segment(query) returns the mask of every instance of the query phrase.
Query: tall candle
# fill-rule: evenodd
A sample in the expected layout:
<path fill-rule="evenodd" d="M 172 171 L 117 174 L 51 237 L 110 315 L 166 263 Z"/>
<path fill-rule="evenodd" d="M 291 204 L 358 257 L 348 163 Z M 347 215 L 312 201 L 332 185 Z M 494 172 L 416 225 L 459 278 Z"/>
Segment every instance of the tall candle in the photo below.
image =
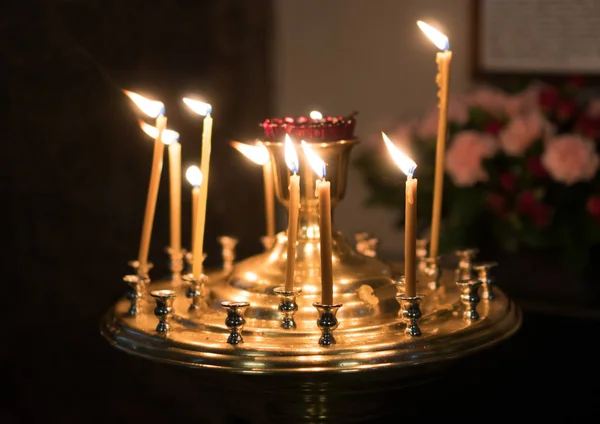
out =
<path fill-rule="evenodd" d="M 195 251 L 194 250 L 194 238 L 196 226 L 197 218 L 197 214 L 198 202 L 200 191 L 200 186 L 202 182 L 202 174 L 200 170 L 197 166 L 194 165 L 189 167 L 186 171 L 186 178 L 191 185 L 193 186 L 192 191 L 192 211 L 191 218 L 192 224 L 190 244 L 191 244 L 191 252 Z"/>
<path fill-rule="evenodd" d="M 416 254 L 417 226 L 417 179 L 413 178 L 413 174 L 416 167 L 416 163 L 397 148 L 391 141 L 383 131 L 382 136 L 387 148 L 394 161 L 397 165 L 407 176 L 405 195 L 405 247 L 404 252 L 405 270 L 404 274 L 405 280 L 405 297 L 416 297 L 416 271 L 417 267 Z"/>
<path fill-rule="evenodd" d="M 333 281 L 332 258 L 332 238 L 331 207 L 330 182 L 323 179 L 317 181 L 317 186 L 319 202 L 319 222 L 320 238 L 321 260 L 322 296 L 322 304 L 329 305 L 333 304 Z"/>
<path fill-rule="evenodd" d="M 412 174 L 408 174 L 406 183 L 405 204 L 405 297 L 414 297 L 416 294 L 416 271 L 417 267 L 416 254 L 417 224 L 417 179 L 413 178 Z"/>
<path fill-rule="evenodd" d="M 148 256 L 158 193 L 164 153 L 164 145 L 162 141 L 163 132 L 166 127 L 167 121 L 163 102 L 148 99 L 138 94 L 124 89 L 124 93 L 136 104 L 140 110 L 148 116 L 156 119 L 156 128 L 152 165 L 141 236 L 138 254 L 139 272 L 141 276 L 146 276 L 147 272 Z"/>
<path fill-rule="evenodd" d="M 331 203 L 330 182 L 325 180 L 326 170 L 326 164 L 312 149 L 307 142 L 302 141 L 302 147 L 309 163 L 319 178 L 316 182 L 316 190 L 319 201 L 319 223 L 320 245 L 321 273 L 322 288 L 321 289 L 321 303 L 327 305 L 333 304 L 333 271 L 332 236 Z"/>
<path fill-rule="evenodd" d="M 162 168 L 162 158 L 165 144 L 169 145 L 169 153 L 174 145 L 178 146 L 179 133 L 175 131 L 149 125 L 140 120 L 140 126 L 144 132 L 154 139 L 154 156 L 152 172 L 150 176 L 150 188 L 148 191 L 148 198 L 146 202 L 146 213 L 144 217 L 144 225 L 142 229 L 142 240 L 140 244 L 140 254 L 138 260 L 140 264 L 140 270 L 147 265 L 148 257 L 148 252 L 150 245 L 150 237 L 152 233 L 152 222 L 154 219 L 154 212 L 156 208 L 156 199 L 158 195 L 158 181 L 160 181 L 160 176 Z M 171 202 L 173 199 L 173 178 L 171 178 Z M 181 250 L 181 234 L 179 237 L 179 248 L 176 250 Z M 156 161 L 158 154 L 160 158 L 160 163 Z M 171 239 L 171 247 L 178 246 L 172 244 L 173 239 Z M 179 177 L 179 186 L 181 186 L 181 177 Z M 145 262 L 139 258 L 146 258 Z M 171 231 L 171 237 L 173 237 L 173 231 Z M 164 120 L 159 117 L 160 122 Z M 161 151 L 157 153 L 157 148 Z M 181 199 L 181 193 L 178 198 Z M 160 146 L 156 145 L 160 142 Z"/>
<path fill-rule="evenodd" d="M 166 126 L 167 118 L 161 115 L 157 119 L 157 125 L 158 133 L 155 139 L 154 144 L 153 158 L 149 185 L 148 190 L 144 217 L 139 249 L 138 258 L 140 272 L 144 273 L 147 268 L 150 243 L 159 187 L 160 179 L 162 171 L 164 151 L 164 145 L 162 141 L 162 134 Z"/>
<path fill-rule="evenodd" d="M 191 110 L 200 115 L 204 115 L 201 156 L 200 169 L 203 179 L 203 185 L 201 183 L 198 201 L 198 208 L 196 216 L 197 222 L 194 237 L 194 246 L 192 254 L 193 263 L 192 264 L 192 273 L 195 279 L 200 279 L 203 268 L 203 259 L 204 249 L 203 244 L 204 240 L 207 199 L 207 194 L 209 179 L 209 174 L 212 130 L 213 120 L 211 116 L 211 107 L 209 104 L 195 100 L 184 98 L 183 100 Z"/>
<path fill-rule="evenodd" d="M 294 286 L 294 281 L 296 254 L 296 248 L 300 202 L 300 178 L 297 174 L 299 166 L 299 163 L 296 151 L 290 137 L 286 134 L 284 147 L 286 164 L 293 174 L 290 177 L 289 194 L 288 215 L 287 244 L 287 257 L 286 268 L 285 291 L 292 291 Z"/>
<path fill-rule="evenodd" d="M 260 141 L 255 145 L 247 144 L 232 140 L 231 145 L 251 160 L 257 164 L 262 165 L 263 169 L 263 176 L 265 199 L 266 236 L 271 240 L 275 234 L 275 214 L 274 191 L 274 185 L 272 167 L 270 162 L 269 153 L 265 146 Z"/>
<path fill-rule="evenodd" d="M 169 156 L 170 186 L 170 226 L 171 248 L 176 252 L 181 251 L 181 146 L 179 142 L 175 142 L 170 144 L 168 148 Z"/>
<path fill-rule="evenodd" d="M 272 238 L 275 234 L 275 207 L 274 186 L 272 166 L 270 160 L 263 165 L 264 188 L 265 194 L 266 225 L 267 232 L 267 237 Z"/>
<path fill-rule="evenodd" d="M 448 99 L 450 68 L 450 64 L 452 57 L 452 53 L 450 49 L 448 37 L 429 25 L 421 21 L 416 22 L 420 28 L 441 51 L 436 54 L 436 61 L 438 68 L 438 72 L 436 76 L 436 82 L 438 86 L 439 108 L 439 113 L 437 137 L 433 204 L 431 224 L 430 257 L 434 258 L 439 255 L 439 240 L 443 199 L 445 147 L 447 131 Z"/>

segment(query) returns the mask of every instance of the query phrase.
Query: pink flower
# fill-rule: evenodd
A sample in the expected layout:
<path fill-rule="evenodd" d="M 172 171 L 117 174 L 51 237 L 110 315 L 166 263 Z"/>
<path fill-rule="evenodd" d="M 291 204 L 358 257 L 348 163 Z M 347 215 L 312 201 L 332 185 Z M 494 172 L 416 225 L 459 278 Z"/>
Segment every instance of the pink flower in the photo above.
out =
<path fill-rule="evenodd" d="M 449 98 L 448 109 L 448 121 L 461 125 L 467 124 L 468 119 L 468 108 L 466 103 L 462 97 L 457 96 Z M 435 108 L 431 109 L 424 117 L 419 124 L 417 129 L 417 133 L 420 138 L 429 138 L 436 137 L 438 128 L 439 118 L 439 109 L 436 104 Z"/>
<path fill-rule="evenodd" d="M 542 114 L 537 111 L 515 117 L 509 123 L 501 132 L 499 136 L 500 144 L 503 151 L 509 156 L 522 156 L 529 147 L 538 139 L 547 136 L 551 131 L 551 124 L 546 120 Z"/>
<path fill-rule="evenodd" d="M 482 165 L 482 159 L 491 157 L 496 152 L 497 148 L 494 138 L 486 134 L 473 131 L 462 131 L 455 136 L 446 154 L 445 169 L 452 179 L 455 185 L 465 187 L 472 186 L 481 181 L 486 181 L 488 176 Z"/>
<path fill-rule="evenodd" d="M 467 102 L 469 106 L 481 108 L 488 112 L 497 116 L 504 114 L 506 112 L 507 102 L 509 97 L 506 93 L 496 88 L 487 86 L 483 86 L 476 89 L 468 95 Z"/>
<path fill-rule="evenodd" d="M 588 105 L 587 111 L 587 115 L 592 118 L 600 118 L 600 97 L 596 97 L 596 98 L 591 99 Z"/>
<path fill-rule="evenodd" d="M 540 92 L 543 88 L 543 84 L 536 83 L 531 85 L 524 90 L 517 94 L 510 96 L 506 99 L 506 114 L 509 116 L 515 116 L 533 111 L 539 109 L 538 100 L 540 96 Z"/>
<path fill-rule="evenodd" d="M 588 199 L 586 203 L 586 208 L 589 213 L 594 217 L 596 218 L 600 218 L 600 196 L 596 195 L 591 195 Z"/>
<path fill-rule="evenodd" d="M 578 182 L 591 180 L 597 172 L 599 165 L 599 158 L 595 150 L 595 146 L 592 140 L 576 135 L 560 135 L 549 141 L 542 156 L 542 163 L 549 173 L 556 181 L 564 183 L 566 185 L 572 185 Z"/>

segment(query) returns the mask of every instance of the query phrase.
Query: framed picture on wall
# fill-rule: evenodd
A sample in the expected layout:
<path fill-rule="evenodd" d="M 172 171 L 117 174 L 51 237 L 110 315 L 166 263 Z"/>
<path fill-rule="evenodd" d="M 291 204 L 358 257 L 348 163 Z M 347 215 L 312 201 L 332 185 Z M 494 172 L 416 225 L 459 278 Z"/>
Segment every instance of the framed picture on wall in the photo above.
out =
<path fill-rule="evenodd" d="M 527 74 L 532 75 L 577 75 L 600 76 L 600 0 L 474 0 L 474 38 L 475 42 L 474 63 L 475 76 Z"/>

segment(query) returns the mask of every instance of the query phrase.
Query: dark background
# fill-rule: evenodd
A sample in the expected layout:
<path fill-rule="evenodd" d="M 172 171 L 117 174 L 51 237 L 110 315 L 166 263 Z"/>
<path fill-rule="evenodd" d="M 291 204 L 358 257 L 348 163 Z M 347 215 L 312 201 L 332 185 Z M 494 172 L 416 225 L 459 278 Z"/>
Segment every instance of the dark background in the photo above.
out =
<path fill-rule="evenodd" d="M 119 278 L 128 272 L 126 264 L 137 252 L 153 146 L 137 125 L 140 117 L 121 90 L 125 88 L 164 101 L 170 127 L 180 132 L 185 166 L 199 160 L 202 121 L 183 109 L 181 96 L 200 95 L 212 102 L 215 120 L 206 237 L 209 266 L 220 262 L 217 236 L 230 233 L 239 237 L 238 254 L 243 257 L 261 250 L 258 239 L 264 232 L 262 202 L 248 203 L 251 198 L 261 196 L 261 171 L 228 146 L 227 141 L 257 136 L 257 123 L 272 113 L 271 90 L 272 3 L 267 0 L 180 0 L 145 2 L 139 0 L 55 1 L 10 1 L 2 6 L 0 29 L 2 115 L 0 169 L 3 228 L 4 312 L 1 372 L 4 397 L 0 400 L 0 423 L 167 422 L 196 422 L 211 423 L 262 422 L 270 413 L 258 386 L 252 393 L 206 389 L 198 373 L 131 357 L 114 349 L 99 336 L 99 318 L 126 289 Z M 412 392 L 397 394 L 381 412 L 388 417 L 379 422 L 447 417 L 465 419 L 567 416 L 571 418 L 598 416 L 595 404 L 598 356 L 593 346 L 598 324 L 594 319 L 526 310 L 523 328 L 513 339 L 456 367 L 437 381 Z M 167 272 L 167 258 L 162 249 L 168 244 L 168 190 L 160 189 L 150 255 L 158 274 Z M 256 402 L 256 411 L 251 417 L 225 405 L 223 399 L 235 396 L 247 404 Z M 189 191 L 183 186 L 184 244 L 189 230 Z M 168 173 L 165 165 L 161 187 L 166 187 Z M 406 407 L 409 399 L 415 402 L 413 410 Z"/>

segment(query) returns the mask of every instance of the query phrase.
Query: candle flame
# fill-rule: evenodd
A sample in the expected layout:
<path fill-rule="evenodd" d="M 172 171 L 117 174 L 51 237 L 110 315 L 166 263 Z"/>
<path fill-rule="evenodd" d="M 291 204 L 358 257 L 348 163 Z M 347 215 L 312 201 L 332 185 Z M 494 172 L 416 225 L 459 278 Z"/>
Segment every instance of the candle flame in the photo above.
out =
<path fill-rule="evenodd" d="M 417 24 L 419 27 L 425 34 L 440 50 L 444 51 L 449 50 L 450 46 L 448 37 L 435 28 L 428 24 L 422 21 L 417 21 Z"/>
<path fill-rule="evenodd" d="M 183 102 L 194 112 L 200 115 L 205 116 L 210 115 L 212 111 L 212 106 L 209 104 L 198 100 L 194 100 L 189 98 L 183 98 Z"/>
<path fill-rule="evenodd" d="M 410 158 L 402 152 L 395 146 L 384 132 L 382 132 L 383 139 L 394 161 L 399 168 L 408 176 L 412 177 L 417 166 L 415 162 Z"/>
<path fill-rule="evenodd" d="M 163 103 L 159 101 L 155 100 L 151 100 L 144 97 L 136 93 L 127 90 L 123 90 L 126 95 L 136 104 L 141 111 L 150 117 L 156 118 L 160 115 L 165 115 L 165 108 Z"/>
<path fill-rule="evenodd" d="M 319 111 L 314 110 L 312 111 L 311 111 L 309 115 L 311 119 L 316 120 L 320 120 L 324 117 L 323 116 Z"/>
<path fill-rule="evenodd" d="M 195 187 L 199 187 L 201 185 L 203 177 L 202 173 L 197 165 L 193 165 L 189 167 L 188 167 L 186 171 L 186 178 L 191 185 Z"/>
<path fill-rule="evenodd" d="M 167 129 L 163 129 L 162 137 L 161 141 L 165 144 L 168 145 L 178 141 L 179 137 L 179 133 L 175 131 Z M 155 139 L 158 135 L 159 130 L 155 127 L 148 124 L 140 120 L 140 125 L 142 129 L 146 134 Z"/>
<path fill-rule="evenodd" d="M 269 153 L 267 149 L 263 144 L 259 142 L 255 145 L 247 144 L 236 141 L 232 141 L 231 144 L 232 146 L 252 161 L 259 165 L 265 165 L 269 160 Z"/>
<path fill-rule="evenodd" d="M 303 140 L 302 139 L 301 143 L 304 153 L 307 158 L 309 163 L 313 170 L 321 179 L 325 177 L 326 173 L 326 164 L 310 146 L 310 145 Z"/>
<path fill-rule="evenodd" d="M 285 160 L 288 167 L 294 174 L 298 172 L 299 166 L 299 162 L 295 147 L 291 139 L 287 133 L 285 136 L 284 148 L 285 154 Z"/>

